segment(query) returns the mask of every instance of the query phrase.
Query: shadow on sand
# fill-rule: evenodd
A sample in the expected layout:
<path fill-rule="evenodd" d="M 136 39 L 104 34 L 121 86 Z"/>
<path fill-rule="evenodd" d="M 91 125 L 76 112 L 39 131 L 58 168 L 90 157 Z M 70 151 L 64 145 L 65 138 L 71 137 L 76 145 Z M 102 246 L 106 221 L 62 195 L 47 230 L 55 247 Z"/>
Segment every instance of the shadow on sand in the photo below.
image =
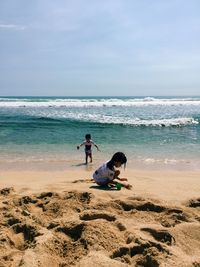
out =
<path fill-rule="evenodd" d="M 97 185 L 93 185 L 89 187 L 92 189 L 104 190 L 111 191 L 117 191 L 119 190 L 115 187 L 105 186 L 107 185 L 103 186 Z"/>
<path fill-rule="evenodd" d="M 87 166 L 87 164 L 85 163 L 78 163 L 80 164 L 76 164 L 70 165 L 73 167 Z"/>

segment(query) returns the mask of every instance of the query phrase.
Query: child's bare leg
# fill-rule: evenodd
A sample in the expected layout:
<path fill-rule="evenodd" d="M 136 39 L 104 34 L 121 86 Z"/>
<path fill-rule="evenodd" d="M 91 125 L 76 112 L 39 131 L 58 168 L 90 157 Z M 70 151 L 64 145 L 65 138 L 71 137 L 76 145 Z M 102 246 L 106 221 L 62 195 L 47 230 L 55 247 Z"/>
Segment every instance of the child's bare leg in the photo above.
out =
<path fill-rule="evenodd" d="M 86 152 L 85 159 L 85 163 L 87 166 L 88 162 L 88 154 Z"/>
<path fill-rule="evenodd" d="M 90 164 L 92 161 L 92 154 L 89 154 L 90 160 Z"/>

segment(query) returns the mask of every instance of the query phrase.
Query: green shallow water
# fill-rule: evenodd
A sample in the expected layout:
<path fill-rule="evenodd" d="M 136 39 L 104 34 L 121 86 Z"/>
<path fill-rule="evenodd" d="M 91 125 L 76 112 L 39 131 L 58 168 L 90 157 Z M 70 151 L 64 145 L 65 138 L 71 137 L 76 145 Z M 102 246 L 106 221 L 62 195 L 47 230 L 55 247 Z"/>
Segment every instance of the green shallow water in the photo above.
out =
<path fill-rule="evenodd" d="M 94 154 L 96 161 L 102 161 L 109 158 L 115 151 L 124 151 L 127 155 L 131 166 L 144 164 L 148 166 L 153 165 L 168 165 L 172 167 L 177 164 L 196 166 L 200 166 L 198 161 L 200 157 L 200 99 L 195 97 L 189 98 L 135 98 L 131 97 L 117 98 L 60 98 L 56 97 L 48 98 L 1 98 L 0 103 L 0 162 L 47 162 L 68 161 L 81 162 L 84 156 L 82 151 L 76 152 L 76 145 L 82 142 L 86 133 L 91 133 L 93 140 L 101 147 L 101 152 L 97 153 L 94 148 Z"/>

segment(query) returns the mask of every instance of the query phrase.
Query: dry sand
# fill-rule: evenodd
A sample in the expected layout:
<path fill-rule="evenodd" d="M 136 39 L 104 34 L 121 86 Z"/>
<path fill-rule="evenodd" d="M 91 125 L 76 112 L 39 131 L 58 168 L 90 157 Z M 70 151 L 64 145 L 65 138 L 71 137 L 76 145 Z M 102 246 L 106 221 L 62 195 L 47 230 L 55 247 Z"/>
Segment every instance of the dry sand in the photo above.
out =
<path fill-rule="evenodd" d="M 29 267 L 100 266 L 105 267 L 110 266 L 114 267 L 133 266 L 155 267 L 159 266 L 200 267 L 200 172 L 126 170 L 125 175 L 133 186 L 133 190 L 103 190 L 90 181 L 92 171 L 70 169 L 65 171 L 0 171 L 0 267 Z"/>

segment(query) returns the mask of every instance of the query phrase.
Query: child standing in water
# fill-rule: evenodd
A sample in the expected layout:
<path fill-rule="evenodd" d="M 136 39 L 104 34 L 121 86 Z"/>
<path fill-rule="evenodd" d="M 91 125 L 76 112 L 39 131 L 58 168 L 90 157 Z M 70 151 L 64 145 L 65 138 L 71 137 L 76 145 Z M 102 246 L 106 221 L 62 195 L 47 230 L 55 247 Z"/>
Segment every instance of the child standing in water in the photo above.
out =
<path fill-rule="evenodd" d="M 78 149 L 82 146 L 84 145 L 85 147 L 85 164 L 88 164 L 88 157 L 90 158 L 90 162 L 92 162 L 92 145 L 93 145 L 98 149 L 96 150 L 100 151 L 98 146 L 91 140 L 91 134 L 86 134 L 85 137 L 85 141 L 81 144 L 77 146 L 77 150 Z"/>
<path fill-rule="evenodd" d="M 127 183 L 123 183 L 123 181 L 127 181 L 127 179 L 125 178 L 119 178 L 120 171 L 115 169 L 121 167 L 122 165 L 126 166 L 127 159 L 124 153 L 120 152 L 116 152 L 112 157 L 111 160 L 103 164 L 94 172 L 93 177 L 94 181 L 99 185 L 103 186 L 108 185 L 113 185 L 113 183 L 116 187 L 120 189 L 123 186 L 128 189 L 131 189 L 132 187 L 131 185 Z"/>

